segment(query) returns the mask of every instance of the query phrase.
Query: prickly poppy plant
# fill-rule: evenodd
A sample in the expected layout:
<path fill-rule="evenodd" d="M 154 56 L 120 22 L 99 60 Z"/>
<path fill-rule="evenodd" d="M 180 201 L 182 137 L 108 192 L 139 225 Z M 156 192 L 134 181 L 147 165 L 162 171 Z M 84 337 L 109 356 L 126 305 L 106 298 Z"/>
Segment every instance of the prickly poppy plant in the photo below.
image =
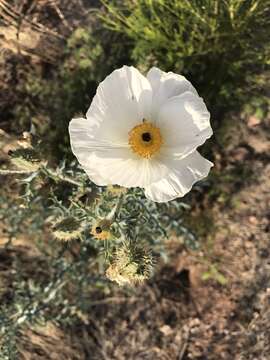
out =
<path fill-rule="evenodd" d="M 9 204 L 6 198 L 0 213 L 1 218 L 7 229 L 10 245 L 16 236 L 27 229 L 27 237 L 32 236 L 42 256 L 50 275 L 39 276 L 33 283 L 25 283 L 19 262 L 13 287 L 19 295 L 19 305 L 3 310 L 1 317 L 1 331 L 4 344 L 4 354 L 14 353 L 16 333 L 25 322 L 46 321 L 48 314 L 55 314 L 55 321 L 65 322 L 76 313 L 81 314 L 88 306 L 84 299 L 95 289 L 110 288 L 114 284 L 125 288 L 138 286 L 151 277 L 157 262 L 162 258 L 166 261 L 166 239 L 172 234 L 182 241 L 184 246 L 196 249 L 198 244 L 191 231 L 184 226 L 181 215 L 190 207 L 179 199 L 189 192 L 194 183 L 206 177 L 213 164 L 201 156 L 197 150 L 212 134 L 207 108 L 195 89 L 185 77 L 172 73 L 166 73 L 153 67 L 145 77 L 136 68 L 124 66 L 110 74 L 99 86 L 85 118 L 73 118 L 69 125 L 71 148 L 77 159 L 63 162 L 57 166 L 52 166 L 46 155 L 47 148 L 32 126 L 31 132 L 25 132 L 10 153 L 10 167 L 0 169 L 0 176 L 15 176 L 20 196 Z"/>

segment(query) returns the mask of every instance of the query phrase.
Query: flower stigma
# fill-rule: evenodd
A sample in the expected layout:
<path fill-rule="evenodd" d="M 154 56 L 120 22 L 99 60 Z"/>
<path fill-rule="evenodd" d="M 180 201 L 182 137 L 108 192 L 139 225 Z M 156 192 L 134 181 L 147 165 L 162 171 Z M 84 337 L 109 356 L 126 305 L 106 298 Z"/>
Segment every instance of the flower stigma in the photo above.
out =
<path fill-rule="evenodd" d="M 98 225 L 95 229 L 96 233 L 98 234 L 102 233 L 102 228 L 99 226 Z"/>
<path fill-rule="evenodd" d="M 163 140 L 161 134 L 160 129 L 151 123 L 144 119 L 143 118 L 143 123 L 136 126 L 129 132 L 129 144 L 133 152 L 144 158 L 150 158 L 157 153 L 158 153 L 163 143 Z"/>

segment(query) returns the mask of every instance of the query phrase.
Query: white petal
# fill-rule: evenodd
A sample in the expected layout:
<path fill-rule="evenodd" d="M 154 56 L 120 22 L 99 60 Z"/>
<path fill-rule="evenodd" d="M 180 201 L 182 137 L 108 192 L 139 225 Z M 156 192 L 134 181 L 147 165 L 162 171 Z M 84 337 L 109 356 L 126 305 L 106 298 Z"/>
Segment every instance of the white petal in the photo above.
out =
<path fill-rule="evenodd" d="M 89 122 L 87 119 L 81 118 L 75 118 L 70 121 L 69 126 L 70 142 L 72 151 L 74 154 L 78 159 L 80 163 L 82 163 L 86 161 L 89 155 L 89 152 L 88 152 L 91 141 L 93 138 L 91 130 L 92 128 L 93 123 Z"/>
<path fill-rule="evenodd" d="M 165 77 L 167 73 L 164 72 L 156 67 L 152 67 L 148 72 L 147 74 L 147 78 L 149 81 L 151 85 L 153 92 L 154 95 L 156 95 L 161 84 L 161 80 L 162 76 Z"/>
<path fill-rule="evenodd" d="M 105 141 L 107 140 L 101 140 L 94 137 L 91 128 L 90 124 L 89 119 L 77 118 L 76 119 L 72 119 L 69 125 L 69 129 L 71 146 L 73 152 L 80 162 L 82 164 L 86 162 L 93 152 L 104 151 L 109 151 L 113 149 L 125 148 L 129 146 L 125 144 L 119 144 L 115 142 Z"/>
<path fill-rule="evenodd" d="M 163 153 L 180 159 L 193 152 L 196 148 L 204 143 L 212 134 L 212 130 L 210 124 L 210 115 L 204 103 L 203 99 L 191 92 L 185 92 L 184 94 L 171 98 L 161 107 L 156 123 L 160 129 L 164 140 L 164 145 L 162 148 Z"/>
<path fill-rule="evenodd" d="M 110 184 L 115 184 L 126 187 L 144 187 L 155 181 L 159 180 L 166 175 L 168 171 L 168 167 L 160 161 L 156 159 L 143 159 L 132 153 L 130 149 L 126 148 L 127 149 L 112 149 L 108 152 L 102 151 L 96 152 L 94 156 L 91 156 L 91 167 L 94 169 L 98 169 L 99 174 L 106 174 L 106 178 Z"/>
<path fill-rule="evenodd" d="M 154 120 L 160 108 L 166 101 L 172 97 L 180 95 L 187 91 L 189 91 L 197 95 L 198 95 L 196 90 L 188 80 L 184 76 L 170 72 L 166 73 L 155 67 L 154 67 L 149 70 L 147 75 L 147 79 L 148 79 L 152 87 L 153 93 L 152 120 Z"/>
<path fill-rule="evenodd" d="M 149 186 L 145 187 L 145 196 L 150 199 L 157 202 L 166 202 L 185 195 L 186 193 L 190 191 L 194 183 L 202 179 L 208 175 L 210 169 L 213 165 L 211 162 L 204 158 L 196 151 L 182 160 L 176 161 L 171 162 L 172 169 L 167 175 L 167 176 L 159 181 L 154 183 Z"/>
<path fill-rule="evenodd" d="M 88 175 L 91 181 L 100 186 L 108 184 L 108 180 L 106 180 L 91 166 L 91 162 L 90 160 L 91 156 L 95 143 L 92 136 L 91 127 L 88 120 L 83 118 L 77 118 L 70 121 L 69 127 L 71 147 L 74 154 Z"/>
<path fill-rule="evenodd" d="M 138 70 L 133 67 L 124 66 L 114 71 L 101 82 L 97 88 L 97 92 L 86 115 L 92 123 L 94 121 L 98 128 L 95 133 L 95 137 L 100 139 L 119 142 L 117 143 L 127 142 L 128 138 L 128 132 L 145 118 L 149 118 L 149 114 L 151 109 L 152 97 L 152 90 L 149 82 Z"/>
<path fill-rule="evenodd" d="M 93 168 L 89 168 L 86 166 L 85 165 L 84 169 L 88 176 L 90 180 L 94 183 L 99 186 L 106 186 L 111 184 L 109 180 L 105 178 L 102 177 L 99 173 L 95 172 Z"/>

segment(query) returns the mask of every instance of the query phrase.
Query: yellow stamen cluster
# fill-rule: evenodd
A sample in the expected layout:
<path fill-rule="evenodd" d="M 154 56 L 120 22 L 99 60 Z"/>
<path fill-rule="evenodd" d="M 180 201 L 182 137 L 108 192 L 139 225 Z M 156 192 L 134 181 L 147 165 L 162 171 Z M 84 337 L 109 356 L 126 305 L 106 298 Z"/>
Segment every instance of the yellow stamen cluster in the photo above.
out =
<path fill-rule="evenodd" d="M 97 240 L 108 240 L 112 235 L 110 230 L 111 222 L 110 220 L 106 219 L 102 219 L 100 220 L 99 220 L 92 226 L 91 233 Z"/>
<path fill-rule="evenodd" d="M 133 152 L 144 158 L 150 158 L 160 150 L 162 143 L 163 145 L 163 140 L 159 128 L 155 126 L 151 123 L 143 119 L 143 123 L 136 126 L 129 132 L 129 144 Z"/>

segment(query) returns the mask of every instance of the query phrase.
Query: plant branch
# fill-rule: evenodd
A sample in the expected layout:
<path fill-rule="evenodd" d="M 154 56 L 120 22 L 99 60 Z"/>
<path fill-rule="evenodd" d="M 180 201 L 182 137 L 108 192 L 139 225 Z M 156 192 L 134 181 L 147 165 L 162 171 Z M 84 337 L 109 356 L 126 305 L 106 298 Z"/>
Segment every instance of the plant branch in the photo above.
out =
<path fill-rule="evenodd" d="M 0 169 L 0 175 L 7 175 L 22 174 L 30 174 L 34 172 L 35 171 L 23 170 L 8 170 Z"/>

